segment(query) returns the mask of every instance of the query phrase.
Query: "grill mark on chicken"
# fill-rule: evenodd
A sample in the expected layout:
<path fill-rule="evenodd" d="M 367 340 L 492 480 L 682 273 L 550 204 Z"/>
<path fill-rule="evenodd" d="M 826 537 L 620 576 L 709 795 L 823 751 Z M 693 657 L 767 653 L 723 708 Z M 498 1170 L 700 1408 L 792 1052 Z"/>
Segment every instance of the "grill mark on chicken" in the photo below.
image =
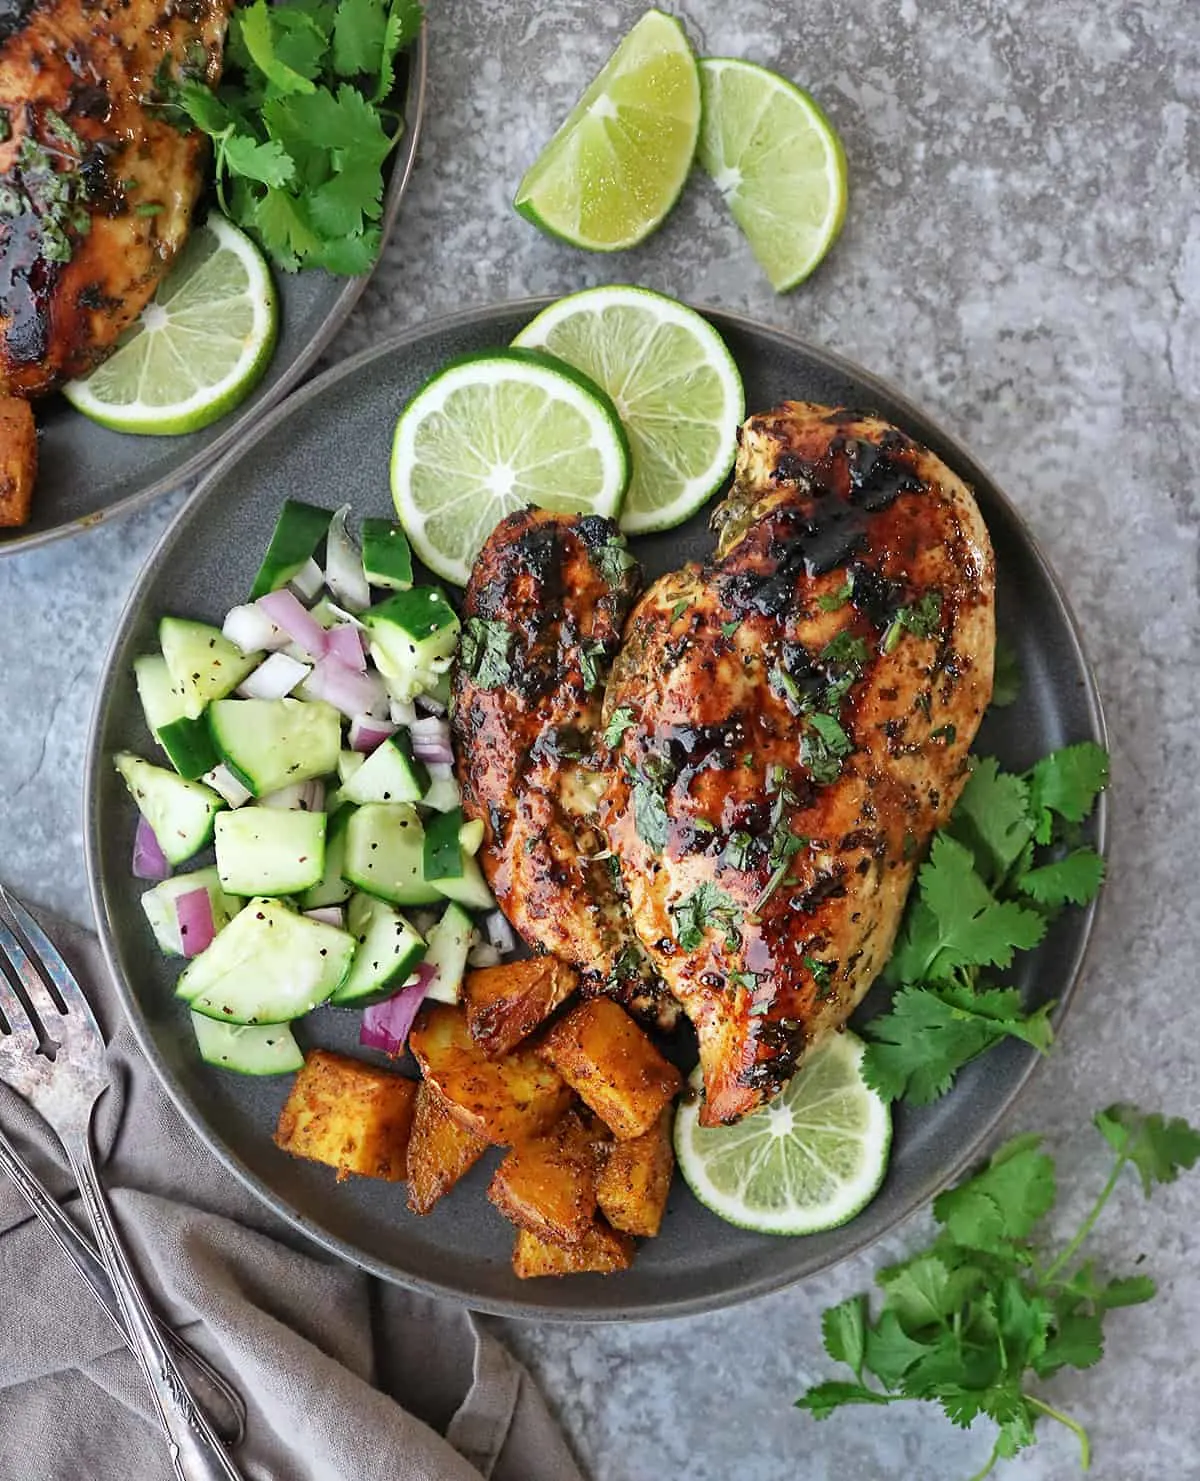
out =
<path fill-rule="evenodd" d="M 768 1100 L 793 1073 L 809 1044 L 844 1023 L 889 956 L 914 870 L 933 830 L 945 823 L 966 777 L 966 754 L 990 697 L 994 645 L 993 562 L 987 534 L 970 491 L 935 455 L 875 418 L 804 403 L 787 404 L 744 425 L 733 491 L 713 517 L 719 540 L 714 560 L 661 577 L 637 603 L 607 689 L 605 720 L 621 707 L 635 717 L 619 744 L 601 810 L 608 838 L 622 865 L 636 928 L 656 966 L 697 1029 L 706 1085 L 705 1124 L 734 1120 Z M 661 809 L 663 846 L 642 835 Z"/>
<path fill-rule="evenodd" d="M 505 651 L 501 672 L 470 672 L 464 662 L 456 665 L 452 719 L 465 816 L 485 823 L 480 863 L 502 909 L 526 942 L 569 961 L 580 971 L 583 993 L 610 992 L 638 1012 L 670 1026 L 678 1011 L 653 972 L 630 919 L 622 879 L 595 817 L 606 750 L 598 732 L 604 683 L 641 575 L 613 522 L 526 509 L 508 516 L 493 532 L 476 562 L 464 600 L 464 621 Z"/>
<path fill-rule="evenodd" d="M 219 79 L 224 35 L 232 0 L 106 0 L 40 0 L 17 8 L 0 26 L 0 103 L 8 137 L 0 141 L 0 393 L 36 397 L 95 367 L 139 314 L 187 236 L 191 214 L 203 184 L 208 143 L 202 134 L 179 132 L 155 107 L 163 71 L 188 74 L 213 84 Z"/>

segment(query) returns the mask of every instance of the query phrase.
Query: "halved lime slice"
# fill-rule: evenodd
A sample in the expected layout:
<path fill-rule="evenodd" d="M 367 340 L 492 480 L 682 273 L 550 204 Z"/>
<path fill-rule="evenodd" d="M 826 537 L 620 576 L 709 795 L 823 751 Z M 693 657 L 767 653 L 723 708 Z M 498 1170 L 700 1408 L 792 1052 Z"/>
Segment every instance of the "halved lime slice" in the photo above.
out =
<path fill-rule="evenodd" d="M 148 435 L 173 435 L 201 430 L 231 410 L 249 394 L 270 364 L 278 327 L 276 293 L 267 263 L 251 239 L 214 211 L 203 226 L 197 227 L 138 320 L 125 332 L 112 356 L 86 377 L 70 381 L 62 390 L 70 404 L 93 420 L 116 431 Z"/>
<path fill-rule="evenodd" d="M 671 528 L 689 517 L 721 484 L 735 459 L 737 431 L 745 413 L 744 391 L 736 364 L 717 331 L 698 313 L 670 298 L 633 286 L 595 287 L 563 299 L 543 311 L 514 340 L 517 345 L 543 348 L 585 373 L 609 394 L 622 419 L 632 447 L 633 473 L 619 523 L 628 533 L 640 533 Z"/>
<path fill-rule="evenodd" d="M 847 202 L 847 172 L 843 146 L 829 121 L 811 96 L 789 81 L 760 66 L 734 59 L 706 58 L 699 62 L 704 111 L 697 161 L 714 180 L 776 291 L 785 292 L 807 277 L 823 258 L 841 230 Z"/>
<path fill-rule="evenodd" d="M 491 532 L 505 515 L 529 503 L 554 511 L 616 515 L 630 479 L 630 454 L 619 416 L 606 394 L 583 374 L 535 350 L 511 349 L 461 357 L 425 384 L 401 414 L 395 432 L 391 464 L 392 491 L 399 518 L 425 565 L 447 580 L 465 586 L 475 557 Z"/>
<path fill-rule="evenodd" d="M 798 1236 L 833 1228 L 847 1222 L 870 1202 L 884 1179 L 891 1142 L 891 1118 L 888 1106 L 862 1080 L 860 1066 L 865 1045 L 849 1031 L 828 1036 L 811 1051 L 788 1087 L 769 1105 L 733 1125 L 705 1129 L 698 1122 L 700 1095 L 677 1109 L 674 1140 L 681 1173 L 698 1199 L 728 1222 L 764 1233 Z M 697 1093 L 703 1084 L 698 1069 L 690 1083 Z"/>
<path fill-rule="evenodd" d="M 700 90 L 695 59 L 679 21 L 651 8 L 628 33 L 522 180 L 513 205 L 538 227 L 581 248 L 611 252 L 640 242 L 662 222 L 684 186 L 695 152 L 700 124 Z"/>

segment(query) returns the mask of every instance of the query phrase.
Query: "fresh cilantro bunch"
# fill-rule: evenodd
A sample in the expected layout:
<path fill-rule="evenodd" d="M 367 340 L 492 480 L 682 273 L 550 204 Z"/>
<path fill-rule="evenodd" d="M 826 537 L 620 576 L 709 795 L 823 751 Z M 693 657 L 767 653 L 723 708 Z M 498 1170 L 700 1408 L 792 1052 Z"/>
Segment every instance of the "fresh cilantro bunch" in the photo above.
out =
<path fill-rule="evenodd" d="M 1118 1104 L 1098 1114 L 1093 1121 L 1116 1154 L 1111 1174 L 1076 1234 L 1057 1255 L 1047 1256 L 1030 1239 L 1035 1228 L 1056 1202 L 1055 1164 L 1035 1135 L 1018 1136 L 1000 1148 L 981 1172 L 938 1196 L 932 1209 L 942 1231 L 929 1248 L 877 1275 L 884 1295 L 881 1311 L 872 1317 L 865 1293 L 825 1311 L 821 1328 L 828 1356 L 852 1369 L 853 1381 L 831 1380 L 810 1388 L 796 1403 L 819 1420 L 850 1404 L 884 1405 L 907 1400 L 936 1401 L 953 1423 L 964 1428 L 982 1414 L 999 1427 L 990 1457 L 975 1481 L 1034 1441 L 1036 1424 L 1045 1416 L 1068 1426 L 1079 1438 L 1082 1468 L 1089 1466 L 1089 1440 L 1083 1426 L 1026 1388 L 1027 1378 L 1046 1379 L 1063 1367 L 1088 1368 L 1104 1355 L 1104 1320 L 1110 1309 L 1150 1301 L 1157 1288 L 1147 1275 L 1102 1280 L 1092 1260 L 1075 1261 L 1127 1164 L 1137 1169 L 1147 1198 L 1156 1184 L 1170 1182 L 1200 1158 L 1200 1134 L 1185 1122 Z"/>
<path fill-rule="evenodd" d="M 393 87 L 397 56 L 418 35 L 423 13 L 419 0 L 259 0 L 235 9 L 230 22 L 224 80 L 215 92 L 202 82 L 185 76 L 169 93 L 170 116 L 201 130 L 212 139 L 218 203 L 228 216 L 255 237 L 281 268 L 321 267 L 335 273 L 353 275 L 370 270 L 380 252 L 384 162 L 403 131 L 403 118 L 386 104 Z"/>
<path fill-rule="evenodd" d="M 1050 1003 L 1026 1015 L 1017 989 L 984 983 L 983 972 L 1010 968 L 1015 951 L 1034 948 L 1065 905 L 1090 902 L 1103 879 L 1103 861 L 1092 848 L 1078 845 L 1076 834 L 1108 780 L 1108 754 L 1090 741 L 1053 752 L 1022 776 L 1003 772 L 992 757 L 978 760 L 947 828 L 936 835 L 918 881 L 885 976 L 897 989 L 888 1012 L 863 1025 L 870 1042 L 863 1064 L 864 1078 L 885 1098 L 925 1104 L 946 1093 L 960 1067 L 1007 1035 L 1021 1039 L 1044 1052 L 1051 1043 Z"/>

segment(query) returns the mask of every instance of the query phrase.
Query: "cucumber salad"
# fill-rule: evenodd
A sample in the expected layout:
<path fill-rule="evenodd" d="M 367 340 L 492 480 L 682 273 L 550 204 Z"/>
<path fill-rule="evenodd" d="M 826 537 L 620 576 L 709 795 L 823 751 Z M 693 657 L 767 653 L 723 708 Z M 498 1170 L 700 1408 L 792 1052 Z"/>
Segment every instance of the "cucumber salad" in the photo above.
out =
<path fill-rule="evenodd" d="M 411 552 L 402 528 L 384 519 L 364 520 L 359 544 L 347 527 L 348 505 L 335 512 L 288 500 L 246 603 L 230 610 L 221 627 L 168 615 L 158 624 L 160 651 L 137 659 L 134 672 L 146 723 L 162 759 L 119 753 L 113 761 L 140 810 L 132 863 L 135 877 L 153 883 L 141 898 L 147 921 L 162 952 L 185 962 L 175 992 L 189 1005 L 200 1054 L 210 1064 L 247 1074 L 289 1073 L 304 1062 L 289 1023 L 324 1004 L 363 1010 L 361 1043 L 397 1055 L 424 998 L 457 1003 L 465 967 L 493 965 L 517 946 L 474 858 L 483 839 L 482 822 L 464 822 L 446 715 L 460 620 L 439 587 L 414 584 Z"/>

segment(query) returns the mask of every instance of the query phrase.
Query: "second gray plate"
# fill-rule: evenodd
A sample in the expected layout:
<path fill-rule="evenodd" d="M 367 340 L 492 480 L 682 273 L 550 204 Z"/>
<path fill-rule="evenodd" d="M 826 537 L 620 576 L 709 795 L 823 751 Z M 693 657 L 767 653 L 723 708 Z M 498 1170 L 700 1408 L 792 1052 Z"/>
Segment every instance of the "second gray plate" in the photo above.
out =
<path fill-rule="evenodd" d="M 93 899 L 103 944 L 140 1043 L 180 1109 L 220 1158 L 276 1211 L 319 1243 L 387 1279 L 465 1301 L 475 1308 L 544 1320 L 620 1320 L 682 1315 L 754 1297 L 816 1274 L 880 1237 L 944 1186 L 978 1153 L 1036 1065 L 1036 1052 L 1011 1040 L 965 1069 L 951 1094 L 927 1109 L 898 1111 L 891 1170 L 877 1199 L 848 1225 L 820 1235 L 793 1239 L 761 1236 L 724 1224 L 697 1203 L 677 1178 L 660 1238 L 644 1241 L 632 1269 L 618 1275 L 520 1283 L 510 1269 L 512 1230 L 484 1197 L 495 1158 L 489 1155 L 426 1219 L 408 1213 L 402 1186 L 353 1179 L 336 1187 L 328 1169 L 288 1157 L 270 1139 L 288 1082 L 245 1079 L 201 1064 L 183 1007 L 171 996 L 175 973 L 158 954 L 139 908 L 140 885 L 128 873 L 136 813 L 108 758 L 119 748 L 151 754 L 130 670 L 134 657 L 156 647 L 156 622 L 165 611 L 214 620 L 245 598 L 282 501 L 289 495 L 326 505 L 350 500 L 358 516 L 391 513 L 387 467 L 395 417 L 408 398 L 452 355 L 506 344 L 543 304 L 527 302 L 461 315 L 387 342 L 323 375 L 274 411 L 214 470 L 175 521 L 138 580 L 110 654 L 93 721 L 88 767 L 86 837 Z M 999 627 L 1018 652 L 1024 679 L 1017 705 L 989 714 L 975 748 L 1017 769 L 1066 742 L 1106 739 L 1098 699 L 1076 629 L 1057 582 L 1011 504 L 971 456 L 893 389 L 829 353 L 731 315 L 710 313 L 742 369 L 750 409 L 764 409 L 789 396 L 878 412 L 936 450 L 976 491 L 997 552 Z M 1068 911 L 1036 952 L 1021 957 L 1013 978 L 1031 1004 L 1057 998 L 1060 1017 L 1075 988 L 1095 911 Z M 706 510 L 680 529 L 634 542 L 652 575 L 710 550 Z M 357 1053 L 358 1015 L 325 1008 L 299 1026 L 304 1042 Z M 1092 842 L 1103 849 L 1106 816 L 1103 800 L 1091 827 Z M 875 989 L 863 1009 L 877 1011 L 885 992 Z"/>

